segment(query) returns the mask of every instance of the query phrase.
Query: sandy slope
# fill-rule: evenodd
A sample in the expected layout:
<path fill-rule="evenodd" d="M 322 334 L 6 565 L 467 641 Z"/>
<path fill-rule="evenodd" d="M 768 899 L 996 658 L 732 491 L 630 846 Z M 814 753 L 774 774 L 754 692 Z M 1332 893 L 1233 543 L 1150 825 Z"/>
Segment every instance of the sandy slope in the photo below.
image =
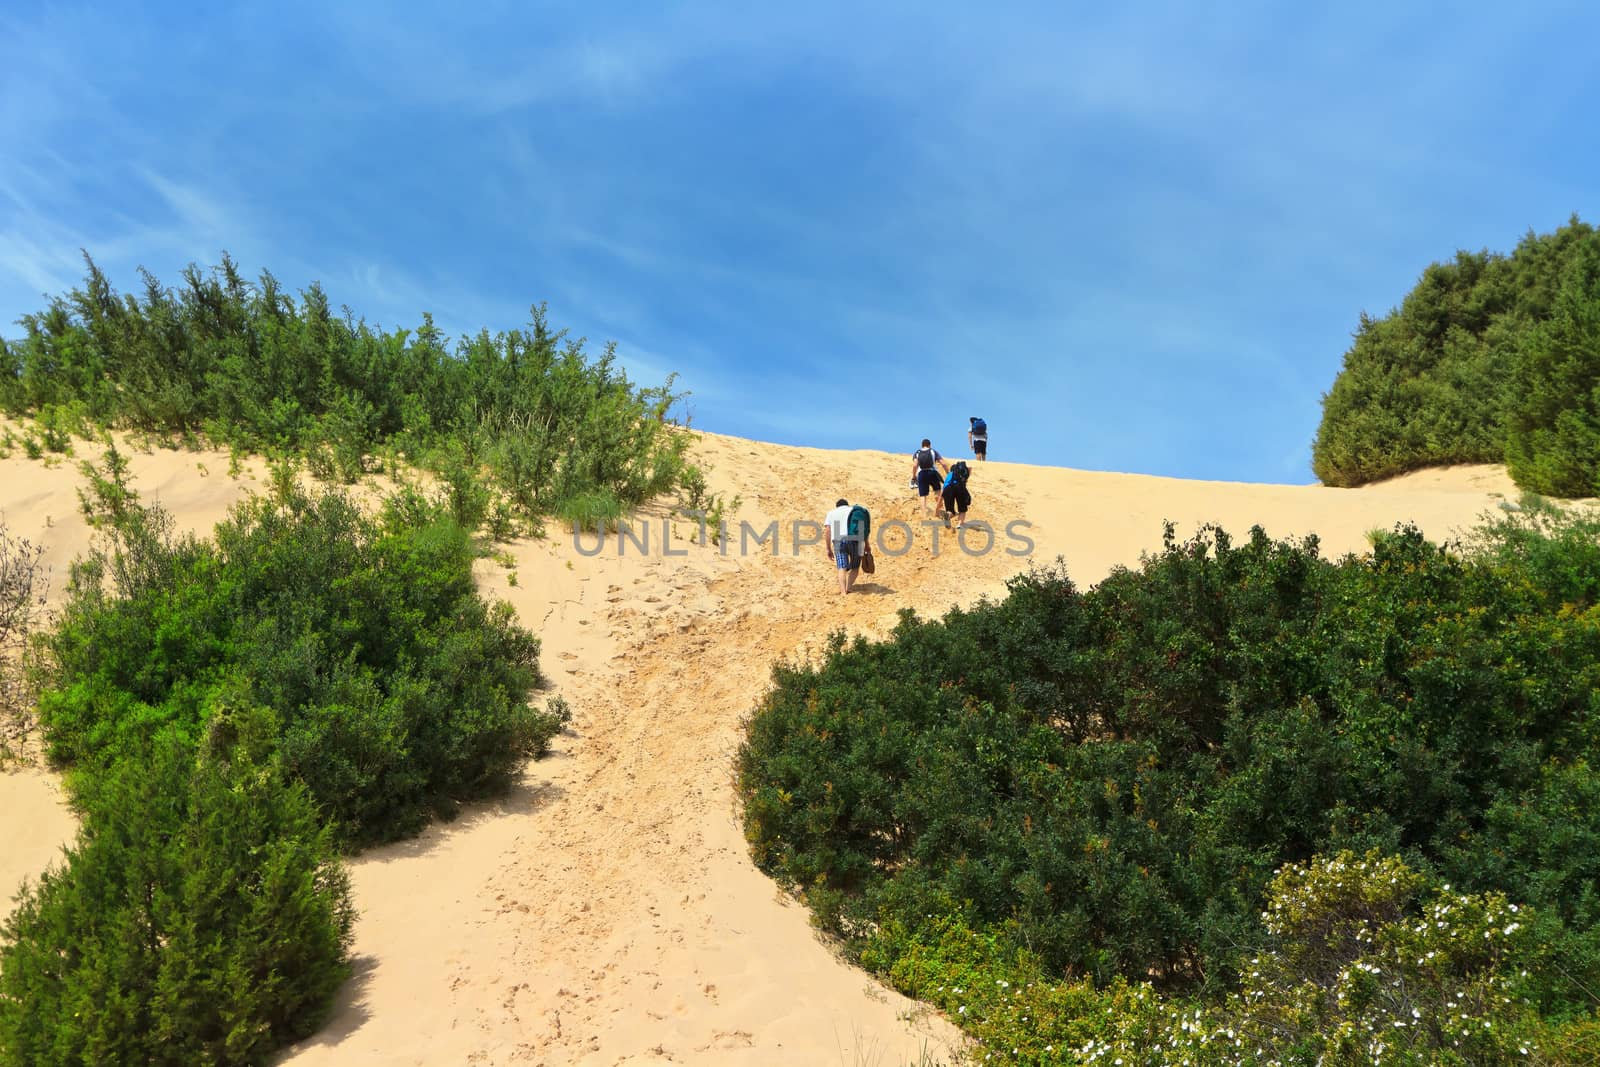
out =
<path fill-rule="evenodd" d="M 936 557 L 922 527 L 904 556 L 880 555 L 880 572 L 854 595 L 840 599 L 820 546 L 793 551 L 790 522 L 818 518 L 840 494 L 871 506 L 879 524 L 920 518 L 906 486 L 909 459 L 876 453 L 795 449 L 708 435 L 701 445 L 715 488 L 744 498 L 737 516 L 759 529 L 780 520 L 779 553 L 754 545 L 748 555 L 692 544 L 693 525 L 675 522 L 674 556 L 663 555 L 663 514 L 650 514 L 649 553 L 608 540 L 597 556 L 582 555 L 566 535 L 513 545 L 514 568 L 484 560 L 481 581 L 544 637 L 543 664 L 577 716 L 552 757 L 530 767 L 513 795 L 403 844 L 370 851 L 351 865 L 360 910 L 355 971 L 326 1030 L 285 1057 L 291 1064 L 904 1064 L 926 1050 L 940 1057 L 957 1037 L 948 1024 L 839 961 L 809 930 L 804 912 L 750 866 L 733 806 L 729 769 L 742 718 L 765 689 L 773 659 L 811 653 L 834 627 L 881 634 L 904 606 L 928 612 L 1002 592 L 1005 578 L 1025 564 L 1003 532 L 994 552 L 967 556 L 944 538 Z M 1186 530 L 1212 519 L 1241 534 L 1258 521 L 1273 535 L 1318 533 L 1328 554 L 1364 548 L 1366 531 L 1410 519 L 1436 537 L 1449 534 L 1515 491 L 1495 467 L 1429 472 L 1362 490 L 1205 483 L 991 463 L 976 469 L 974 513 L 997 525 L 1026 520 L 1038 561 L 1062 555 L 1074 579 L 1086 585 L 1159 544 L 1163 518 Z M 15 532 L 47 538 L 60 575 L 88 536 L 75 516 L 74 475 L 15 458 L 0 465 L 0 505 Z M 38 870 L 71 828 L 45 773 L 27 771 L 0 778 L 0 817 L 7 821 L 0 886 Z M 226 456 L 160 453 L 136 458 L 137 486 L 173 508 L 184 525 L 204 527 L 252 483 L 226 478 Z"/>

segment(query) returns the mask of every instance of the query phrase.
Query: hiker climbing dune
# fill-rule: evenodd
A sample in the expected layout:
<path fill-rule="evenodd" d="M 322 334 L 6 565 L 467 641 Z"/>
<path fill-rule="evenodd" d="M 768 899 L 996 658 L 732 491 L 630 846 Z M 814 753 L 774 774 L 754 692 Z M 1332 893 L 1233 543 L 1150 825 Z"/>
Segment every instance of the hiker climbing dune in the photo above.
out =
<path fill-rule="evenodd" d="M 931 444 L 931 439 L 924 438 L 919 449 L 912 454 L 911 476 L 922 502 L 924 514 L 929 510 L 931 495 L 936 505 L 941 484 L 940 479 L 942 473 L 947 473 L 948 466 L 944 458 Z"/>
<path fill-rule="evenodd" d="M 851 506 L 846 498 L 839 498 L 834 509 L 829 511 L 823 522 L 828 555 L 834 560 L 841 594 L 847 594 L 852 591 L 861 572 L 872 573 L 874 568 L 870 540 L 870 512 L 861 504 Z"/>

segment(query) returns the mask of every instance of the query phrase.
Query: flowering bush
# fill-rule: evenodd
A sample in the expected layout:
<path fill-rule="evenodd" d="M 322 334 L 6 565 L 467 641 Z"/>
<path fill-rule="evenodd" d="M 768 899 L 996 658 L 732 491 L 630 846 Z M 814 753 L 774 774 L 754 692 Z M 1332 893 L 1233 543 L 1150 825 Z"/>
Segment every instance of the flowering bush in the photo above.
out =
<path fill-rule="evenodd" d="M 1033 954 L 1014 945 L 1012 930 L 982 933 L 970 929 L 958 907 L 926 916 L 916 931 L 896 919 L 882 924 L 861 957 L 896 986 L 943 1009 L 980 1043 L 975 1060 L 991 1065 L 1102 1064 L 1131 1065 L 1428 1065 L 1592 1062 L 1581 1057 L 1600 1050 L 1592 1022 L 1563 1029 L 1545 1025 L 1528 993 L 1533 972 L 1546 963 L 1526 911 L 1497 894 L 1466 894 L 1432 886 L 1396 856 L 1341 854 L 1283 867 L 1271 883 L 1262 919 L 1267 945 L 1249 959 L 1236 989 L 1216 1002 L 1160 994 L 1152 985 L 1117 979 L 1105 986 L 1050 977 Z"/>
<path fill-rule="evenodd" d="M 1164 1004 L 1157 1034 L 1144 1024 L 1085 1049 L 1087 1062 L 1346 1065 L 1428 1065 L 1513 1063 L 1540 1060 L 1545 1028 L 1528 994 L 1529 978 L 1541 955 L 1520 908 L 1498 894 L 1462 894 L 1443 886 L 1424 897 L 1422 879 L 1395 856 L 1341 854 L 1286 867 L 1273 879 L 1263 920 L 1271 947 L 1249 959 L 1238 989 L 1213 1009 Z"/>

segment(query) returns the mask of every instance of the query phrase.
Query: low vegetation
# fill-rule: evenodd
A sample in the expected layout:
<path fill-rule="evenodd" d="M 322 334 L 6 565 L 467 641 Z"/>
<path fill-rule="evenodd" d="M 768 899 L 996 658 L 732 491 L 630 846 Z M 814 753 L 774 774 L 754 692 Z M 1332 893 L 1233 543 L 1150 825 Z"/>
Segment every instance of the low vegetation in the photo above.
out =
<path fill-rule="evenodd" d="M 71 434 L 112 425 L 193 442 L 202 439 L 255 452 L 298 454 L 324 480 L 349 483 L 385 462 L 406 462 L 436 471 L 452 488 L 459 521 L 471 531 L 488 521 L 507 536 L 536 524 L 540 516 L 576 509 L 586 515 L 624 511 L 659 493 L 678 489 L 687 469 L 688 438 L 668 417 L 681 397 L 672 384 L 637 387 L 617 364 L 613 346 L 590 359 L 582 341 L 550 326 L 543 305 L 533 307 L 528 329 L 478 333 L 451 344 L 426 315 L 417 330 L 383 330 L 336 309 L 319 285 L 292 296 L 269 272 L 249 283 L 229 257 L 211 272 L 191 265 L 175 290 L 145 272 L 141 294 L 120 294 L 88 256 L 83 285 L 22 320 L 23 336 L 0 342 L 0 410 L 35 420 L 20 442 L 32 458 L 69 449 Z"/>
<path fill-rule="evenodd" d="M 44 548 L 24 538 L 16 538 L 0 521 L 0 744 L 5 741 L 9 724 L 27 713 L 30 693 L 23 668 L 30 637 L 43 610 L 49 575 L 41 563 Z"/>
<path fill-rule="evenodd" d="M 1342 369 L 1324 399 L 1323 417 L 1313 447 L 1313 466 L 1320 480 L 1331 485 L 1356 485 L 1430 465 L 1470 462 L 1506 462 L 1516 483 L 1530 491 L 1567 498 L 1600 494 L 1600 232 L 1575 218 L 1551 234 L 1527 234 L 1511 255 L 1459 252 L 1452 262 L 1431 264 L 1398 308 L 1378 319 L 1363 314 Z"/>
<path fill-rule="evenodd" d="M 270 751 L 271 715 L 261 709 L 240 707 L 217 718 L 200 750 L 174 727 L 158 732 L 138 759 L 126 759 L 78 786 L 84 824 L 64 863 L 25 891 L 0 935 L 0 1062 L 19 1065 L 142 1063 L 264 1064 L 275 1049 L 316 1029 L 345 977 L 353 912 L 332 836 L 306 789 L 290 779 Z"/>
<path fill-rule="evenodd" d="M 562 700 L 534 709 L 538 640 L 515 624 L 509 606 L 489 606 L 475 593 L 470 566 L 479 553 L 444 499 L 402 490 L 370 515 L 338 489 L 304 492 L 288 467 L 276 470 L 272 494 L 238 505 L 209 541 L 176 535 L 169 515 L 138 500 L 114 445 L 100 467 L 88 467 L 83 510 L 102 533 L 101 547 L 75 565 L 59 625 L 41 641 L 39 718 L 49 756 L 61 767 L 83 823 L 63 864 L 26 889 L 0 936 L 0 1063 L 33 1065 L 123 1062 L 257 1064 L 319 1025 L 345 975 L 353 914 L 339 852 L 416 833 L 432 815 L 450 815 L 459 801 L 503 791 L 527 756 L 540 754 L 571 714 Z"/>
<path fill-rule="evenodd" d="M 463 801 L 505 790 L 526 758 L 541 754 L 572 713 L 559 697 L 535 709 L 538 639 L 476 595 L 470 565 L 485 550 L 474 534 L 508 541 L 553 515 L 604 526 L 663 491 L 705 501 L 704 473 L 687 460 L 688 436 L 669 416 L 683 393 L 631 383 L 610 346 L 594 358 L 535 307 L 528 328 L 448 341 L 427 316 L 416 330 L 385 331 L 334 307 L 319 285 L 292 296 L 267 272 L 251 284 L 228 257 L 212 271 L 189 267 L 175 290 L 145 273 L 140 294 L 119 294 L 88 256 L 83 285 L 22 320 L 23 336 L 0 340 L 0 410 L 23 421 L 0 437 L 0 449 L 57 466 L 72 460 L 75 440 L 119 429 L 173 444 L 227 445 L 233 477 L 247 452 L 274 456 L 270 493 L 238 506 L 207 541 L 179 535 L 162 509 L 140 503 L 115 443 L 86 472 L 83 511 L 103 535 L 99 548 L 74 566 L 58 627 L 38 641 L 32 672 L 16 672 L 43 586 L 36 547 L 0 538 L 0 698 L 22 704 L 21 685 L 38 685 L 38 718 L 49 758 L 64 769 L 82 829 L 62 864 L 26 890 L 0 936 L 0 1064 L 145 1062 L 257 1064 L 318 1025 L 346 973 L 352 911 L 339 853 L 410 835 Z M 386 468 L 401 487 L 375 511 L 336 489 L 302 490 L 297 469 L 338 485 Z M 409 467 L 432 473 L 431 496 L 402 476 Z"/>
<path fill-rule="evenodd" d="M 1406 527 L 1377 538 L 1370 555 L 1325 561 L 1315 541 L 1274 541 L 1257 529 L 1241 544 L 1214 527 L 1180 542 L 1082 592 L 1057 570 L 1014 578 L 1007 599 L 925 622 L 906 615 L 889 642 L 834 640 L 822 664 L 779 666 L 771 693 L 752 716 L 737 768 L 748 836 L 758 863 L 802 895 L 818 921 L 864 963 L 911 993 L 933 999 L 982 1039 L 988 1063 L 1517 1062 L 1524 1047 L 1549 1062 L 1577 1062 L 1595 1046 L 1600 965 L 1600 775 L 1592 764 L 1600 731 L 1600 583 L 1594 521 L 1536 506 L 1486 525 L 1469 551 L 1438 546 Z"/>
<path fill-rule="evenodd" d="M 270 707 L 278 717 L 273 747 L 288 774 L 306 786 L 343 844 L 355 847 L 407 835 L 460 800 L 503 790 L 526 756 L 540 754 L 561 723 L 527 703 L 539 677 L 536 638 L 515 624 L 509 605 L 489 606 L 475 592 L 471 569 L 476 550 L 446 508 L 404 493 L 370 517 L 339 490 L 312 496 L 282 477 L 272 495 L 241 503 L 208 542 L 174 535 L 168 516 L 133 500 L 113 448 L 104 473 L 94 471 L 85 507 L 108 532 L 109 546 L 76 565 L 60 625 L 46 640 L 53 671 L 38 707 L 49 755 L 81 778 L 142 755 L 155 735 L 167 729 L 196 745 L 217 715 L 234 706 Z"/>

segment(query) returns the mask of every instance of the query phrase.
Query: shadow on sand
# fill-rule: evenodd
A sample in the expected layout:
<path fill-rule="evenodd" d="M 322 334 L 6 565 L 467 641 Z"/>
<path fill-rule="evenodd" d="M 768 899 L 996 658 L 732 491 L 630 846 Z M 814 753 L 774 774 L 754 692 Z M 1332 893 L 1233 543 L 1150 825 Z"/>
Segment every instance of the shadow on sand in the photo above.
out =
<path fill-rule="evenodd" d="M 366 1000 L 367 991 L 378 962 L 374 956 L 354 956 L 350 961 L 351 974 L 336 994 L 325 1023 L 316 1033 L 279 1051 L 274 1063 L 279 1063 L 309 1049 L 336 1046 L 363 1026 L 370 1018 Z"/>
<path fill-rule="evenodd" d="M 852 587 L 851 595 L 857 594 L 878 595 L 889 595 L 895 592 L 894 588 L 877 581 L 859 581 Z"/>
<path fill-rule="evenodd" d="M 572 758 L 561 753 L 553 753 L 531 764 L 503 796 L 462 803 L 453 816 L 442 816 L 431 822 L 415 837 L 370 848 L 354 857 L 357 862 L 364 864 L 404 861 L 425 855 L 459 835 L 469 833 L 487 823 L 509 817 L 532 815 L 560 799 L 566 790 L 546 780 L 545 770 L 552 764 Z"/>

